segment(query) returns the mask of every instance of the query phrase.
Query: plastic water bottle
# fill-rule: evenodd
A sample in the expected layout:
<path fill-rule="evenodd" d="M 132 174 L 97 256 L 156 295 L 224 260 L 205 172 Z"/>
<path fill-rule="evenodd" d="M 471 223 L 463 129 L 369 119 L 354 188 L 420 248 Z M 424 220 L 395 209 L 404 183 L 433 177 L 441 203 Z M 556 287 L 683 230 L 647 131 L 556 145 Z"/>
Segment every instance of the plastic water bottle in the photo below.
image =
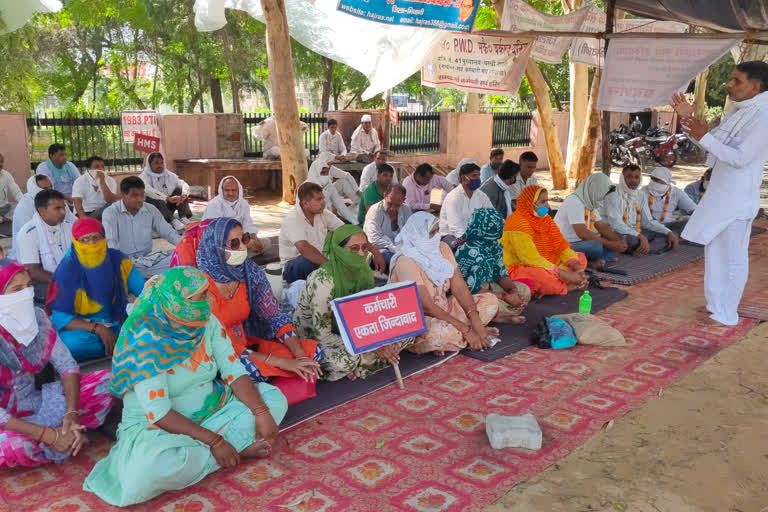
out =
<path fill-rule="evenodd" d="M 590 295 L 589 291 L 585 291 L 581 297 L 579 301 L 578 311 L 582 314 L 590 314 L 592 305 L 592 298 Z"/>

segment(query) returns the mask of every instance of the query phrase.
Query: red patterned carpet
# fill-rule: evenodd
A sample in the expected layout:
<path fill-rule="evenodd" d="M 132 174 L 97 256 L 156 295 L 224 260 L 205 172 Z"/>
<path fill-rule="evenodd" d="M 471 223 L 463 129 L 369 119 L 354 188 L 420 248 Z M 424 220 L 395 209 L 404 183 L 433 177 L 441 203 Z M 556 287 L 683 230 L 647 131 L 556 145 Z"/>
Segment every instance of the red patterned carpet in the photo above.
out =
<path fill-rule="evenodd" d="M 407 380 L 405 390 L 389 387 L 295 427 L 284 434 L 290 445 L 274 459 L 252 462 L 231 470 L 218 472 L 192 488 L 166 494 L 133 510 L 172 511 L 390 511 L 479 511 L 512 487 L 557 461 L 592 436 L 608 421 L 636 407 L 744 335 L 758 322 L 745 319 L 736 327 L 702 327 L 693 321 L 695 307 L 703 305 L 703 263 L 695 263 L 663 277 L 629 288 L 629 298 L 598 315 L 622 331 L 630 344 L 625 348 L 578 347 L 565 351 L 529 349 L 491 364 L 460 356 L 437 368 Z M 107 452 L 110 444 L 101 438 L 74 461 L 64 465 L 3 471 L 0 487 L 4 510 L 45 510 L 61 512 L 114 509 L 80 488 L 93 463 Z M 492 412 L 511 415 L 533 412 L 544 431 L 544 445 L 538 452 L 510 449 L 496 451 L 490 448 L 485 435 L 484 416 Z M 746 300 L 768 305 L 766 286 L 768 239 L 768 234 L 753 238 L 751 249 L 753 266 Z"/>

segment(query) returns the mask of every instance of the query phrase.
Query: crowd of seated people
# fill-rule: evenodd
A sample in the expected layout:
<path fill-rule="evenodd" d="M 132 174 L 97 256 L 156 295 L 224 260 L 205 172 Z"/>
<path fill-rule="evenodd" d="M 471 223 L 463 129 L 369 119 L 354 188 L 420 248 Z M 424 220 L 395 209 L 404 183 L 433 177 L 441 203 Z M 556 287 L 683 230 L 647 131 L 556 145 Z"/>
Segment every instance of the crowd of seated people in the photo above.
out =
<path fill-rule="evenodd" d="M 623 169 L 618 188 L 603 174 L 593 174 L 551 215 L 548 192 L 532 176 L 538 158 L 527 152 L 515 163 L 495 149 L 483 169 L 469 159 L 462 160 L 451 178 L 439 177 L 428 163 L 420 165 L 400 185 L 381 148 L 369 147 L 371 132 L 362 127 L 360 155 L 374 158 L 371 181 L 361 190 L 357 215 L 345 216 L 336 183 L 355 180 L 332 165 L 348 158 L 332 132 L 323 143 L 335 153 L 320 153 L 281 226 L 278 245 L 284 283 L 298 286 L 297 301 L 290 308 L 275 295 L 265 272 L 252 258 L 270 249 L 269 239 L 260 238 L 241 184 L 234 176 L 223 177 L 200 222 L 189 223 L 188 186 L 164 166 L 162 154 L 150 154 L 140 177 L 124 177 L 119 184 L 105 172 L 103 159 L 93 156 L 82 173 L 66 159 L 66 148 L 51 145 L 50 157 L 28 181 L 26 194 L 6 193 L 18 203 L 0 213 L 14 216 L 13 259 L 0 260 L 0 366 L 12 370 L 0 376 L 0 466 L 31 466 L 75 457 L 87 441 L 84 430 L 100 427 L 114 402 L 123 401 L 116 443 L 85 480 L 84 488 L 112 505 L 123 506 L 144 502 L 166 491 L 185 488 L 220 468 L 233 467 L 245 459 L 269 456 L 278 446 L 278 427 L 289 406 L 277 379 L 323 380 L 362 379 L 399 362 L 403 351 L 419 354 L 487 349 L 498 331 L 491 323 L 523 323 L 529 300 L 542 295 L 559 295 L 588 288 L 587 267 L 602 268 L 618 251 L 642 256 L 656 237 L 675 247 L 679 238 L 667 224 L 669 210 L 689 210 L 664 171 L 655 170 L 650 187 L 640 191 L 641 173 L 634 165 Z M 360 354 L 350 354 L 336 324 L 330 301 L 374 288 L 378 277 L 381 283 L 414 282 L 425 317 L 427 332 Z M 109 356 L 113 369 L 80 375 L 78 363 Z M 34 380 L 50 362 L 60 379 L 36 388 Z M 161 250 L 153 242 L 153 232 L 175 247 Z M 436 203 L 431 193 L 439 188 L 447 195 Z M 359 191 L 343 184 L 345 194 L 356 196 Z"/>

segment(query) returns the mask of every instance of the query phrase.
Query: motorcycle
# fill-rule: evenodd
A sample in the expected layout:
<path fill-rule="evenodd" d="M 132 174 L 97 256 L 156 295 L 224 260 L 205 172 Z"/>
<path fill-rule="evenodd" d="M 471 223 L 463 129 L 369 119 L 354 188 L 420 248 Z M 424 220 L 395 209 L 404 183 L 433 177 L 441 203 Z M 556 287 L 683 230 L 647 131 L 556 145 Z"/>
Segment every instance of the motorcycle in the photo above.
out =
<path fill-rule="evenodd" d="M 626 143 L 636 136 L 633 129 L 622 123 L 619 128 L 610 132 L 609 139 L 609 153 L 611 162 L 614 166 L 623 167 L 630 164 L 637 164 L 637 158 L 630 150 Z"/>
<path fill-rule="evenodd" d="M 677 149 L 676 138 L 673 134 L 665 137 L 656 137 L 640 136 L 632 138 L 624 144 L 627 148 L 630 154 L 634 156 L 635 161 L 644 167 L 650 162 L 654 161 L 660 165 L 668 168 L 674 166 L 677 161 L 677 153 L 674 151 Z"/>

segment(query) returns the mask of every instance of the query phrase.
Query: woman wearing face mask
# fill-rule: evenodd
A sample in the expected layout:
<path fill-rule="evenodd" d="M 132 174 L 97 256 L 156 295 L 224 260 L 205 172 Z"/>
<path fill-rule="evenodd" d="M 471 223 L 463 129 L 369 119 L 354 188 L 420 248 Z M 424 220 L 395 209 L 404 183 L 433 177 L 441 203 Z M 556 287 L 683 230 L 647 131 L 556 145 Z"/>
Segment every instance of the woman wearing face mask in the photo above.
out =
<path fill-rule="evenodd" d="M 212 312 L 226 329 L 234 349 L 254 382 L 267 382 L 274 376 L 297 376 L 307 380 L 313 380 L 320 376 L 319 362 L 323 354 L 316 341 L 308 339 L 300 340 L 287 314 L 281 311 L 264 272 L 255 262 L 248 258 L 242 226 L 235 219 L 219 218 L 212 221 L 204 231 L 197 254 L 197 267 L 206 274 L 211 284 Z"/>
<path fill-rule="evenodd" d="M 330 164 L 336 157 L 330 153 L 320 153 L 310 167 L 307 176 L 306 182 L 316 183 L 322 187 L 326 203 L 328 209 L 335 208 L 335 213 L 341 218 L 353 224 L 358 224 L 357 214 L 354 211 L 359 200 L 359 193 L 350 198 L 353 202 L 352 207 L 347 206 L 334 183 L 333 179 L 354 181 L 350 174 Z M 356 182 L 353 189 L 357 189 Z"/>
<path fill-rule="evenodd" d="M 254 385 L 236 356 L 220 322 L 212 316 L 208 296 L 209 283 L 204 274 L 195 268 L 182 266 L 173 268 L 150 280 L 124 325 L 114 353 L 110 391 L 123 399 L 122 419 L 117 434 L 117 441 L 107 456 L 97 463 L 83 484 L 83 489 L 116 506 L 125 506 L 146 501 L 168 490 L 179 490 L 194 484 L 218 469 L 236 466 L 245 458 L 268 456 L 279 447 L 278 425 L 287 411 L 287 399 L 277 388 L 265 383 Z"/>
<path fill-rule="evenodd" d="M 127 315 L 126 310 L 129 294 L 136 296 L 141 294 L 145 280 L 132 263 L 121 251 L 107 247 L 103 226 L 98 220 L 86 217 L 77 221 L 73 227 L 73 244 L 55 271 L 48 291 L 47 306 L 51 311 L 51 319 L 62 340 L 77 361 L 81 361 L 112 354 L 122 322 Z"/>
<path fill-rule="evenodd" d="M 293 320 L 300 335 L 318 340 L 326 357 L 320 362 L 323 379 L 335 382 L 344 377 L 363 378 L 384 368 L 389 364 L 399 362 L 399 351 L 412 342 L 412 337 L 360 355 L 350 355 L 345 347 L 334 319 L 330 304 L 331 300 L 344 297 L 374 287 L 374 277 L 366 257 L 371 247 L 365 234 L 359 226 L 344 225 L 327 234 L 323 249 L 327 262 L 309 275 L 299 297 Z"/>
<path fill-rule="evenodd" d="M 512 280 L 524 280 L 533 284 L 533 294 L 538 295 L 564 295 L 570 291 L 587 289 L 588 281 L 584 270 L 587 264 L 585 256 L 572 250 L 549 213 L 548 194 L 546 189 L 537 185 L 532 185 L 523 189 L 517 200 L 517 210 L 506 220 L 502 240 L 504 263 Z"/>
<path fill-rule="evenodd" d="M 457 351 L 467 347 L 477 351 L 490 346 L 489 334 L 498 334 L 498 330 L 486 327 L 499 313 L 499 300 L 493 293 L 480 293 L 472 295 L 448 245 L 441 243 L 438 232 L 439 224 L 435 217 L 425 212 L 418 212 L 410 217 L 396 238 L 397 250 L 391 261 L 390 282 L 416 281 L 423 309 L 426 316 L 427 332 L 417 337 L 415 343 L 407 349 L 416 353 L 435 352 L 439 354 L 449 351 Z"/>
<path fill-rule="evenodd" d="M 21 264 L 9 263 L 0 270 L 0 387 L 0 466 L 33 466 L 49 462 L 62 462 L 78 453 L 86 440 L 83 429 L 100 427 L 114 401 L 107 387 L 111 373 L 105 370 L 87 374 L 81 378 L 77 364 L 43 311 L 33 306 L 33 294 L 30 277 Z M 43 369 L 49 361 L 61 377 L 60 381 L 44 384 L 39 391 L 35 385 L 35 375 Z"/>

